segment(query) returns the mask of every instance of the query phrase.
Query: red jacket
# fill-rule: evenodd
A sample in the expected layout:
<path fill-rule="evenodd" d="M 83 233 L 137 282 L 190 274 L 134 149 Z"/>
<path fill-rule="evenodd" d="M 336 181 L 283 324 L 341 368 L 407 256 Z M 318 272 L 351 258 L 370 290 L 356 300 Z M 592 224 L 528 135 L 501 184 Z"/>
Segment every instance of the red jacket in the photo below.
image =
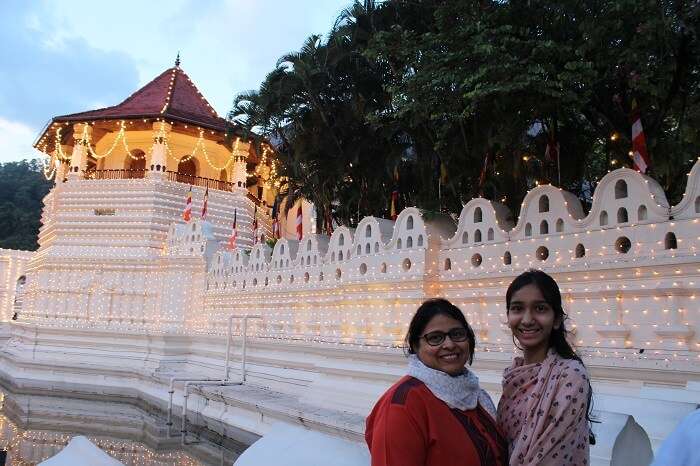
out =
<path fill-rule="evenodd" d="M 372 466 L 507 466 L 507 443 L 497 428 L 494 419 L 479 404 L 476 409 L 464 411 L 449 408 L 447 404 L 435 397 L 429 389 L 419 380 L 405 375 L 382 396 L 367 419 L 365 437 L 371 453 Z"/>

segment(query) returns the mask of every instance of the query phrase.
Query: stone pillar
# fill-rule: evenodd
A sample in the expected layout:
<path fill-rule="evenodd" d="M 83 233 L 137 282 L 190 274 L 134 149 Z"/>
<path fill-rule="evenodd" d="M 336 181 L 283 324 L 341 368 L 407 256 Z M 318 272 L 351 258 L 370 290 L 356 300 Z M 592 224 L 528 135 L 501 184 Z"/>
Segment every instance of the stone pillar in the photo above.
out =
<path fill-rule="evenodd" d="M 246 190 L 247 171 L 246 168 L 247 160 L 250 144 L 239 139 L 234 142 L 233 149 L 233 158 L 231 180 L 234 190 L 239 189 Z"/>
<path fill-rule="evenodd" d="M 147 174 L 148 178 L 155 179 L 165 179 L 166 176 L 168 152 L 166 146 L 168 137 L 172 128 L 170 124 L 161 121 L 159 122 L 154 122 L 152 126 L 155 134 L 150 163 Z"/>
<path fill-rule="evenodd" d="M 70 167 L 68 162 L 64 162 L 58 161 L 58 165 L 56 169 L 55 178 L 55 183 L 57 184 L 62 183 L 66 179 L 69 172 Z"/>
<path fill-rule="evenodd" d="M 89 141 L 92 131 L 92 127 L 88 124 L 73 124 L 73 134 L 74 144 L 70 163 L 69 172 L 67 176 L 68 180 L 80 179 L 83 178 L 87 165 L 88 151 L 87 146 L 88 142 L 83 140 L 83 132 L 85 131 Z"/>
<path fill-rule="evenodd" d="M 262 189 L 261 200 L 263 205 L 267 205 L 267 200 L 269 196 L 269 193 L 271 190 L 268 182 L 270 178 L 270 167 L 266 165 L 260 166 L 260 180 L 262 183 Z"/>

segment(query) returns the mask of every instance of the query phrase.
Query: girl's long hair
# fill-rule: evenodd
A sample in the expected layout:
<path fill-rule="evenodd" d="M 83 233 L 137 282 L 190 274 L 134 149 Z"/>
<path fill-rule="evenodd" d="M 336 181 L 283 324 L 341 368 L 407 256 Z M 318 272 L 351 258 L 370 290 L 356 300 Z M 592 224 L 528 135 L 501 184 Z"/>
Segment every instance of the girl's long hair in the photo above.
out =
<path fill-rule="evenodd" d="M 545 301 L 553 309 L 556 321 L 560 322 L 558 327 L 552 329 L 549 338 L 549 347 L 554 349 L 558 355 L 565 359 L 573 359 L 585 366 L 581 358 L 576 352 L 567 339 L 568 332 L 565 326 L 565 321 L 569 318 L 563 309 L 561 293 L 557 282 L 549 275 L 542 271 L 532 269 L 526 271 L 514 279 L 507 289 L 506 296 L 507 312 L 509 312 L 511 300 L 515 292 L 528 285 L 535 285 L 540 291 Z M 587 401 L 586 418 L 590 425 L 594 421 L 591 416 L 592 406 L 592 389 L 589 378 L 588 383 L 589 387 Z M 595 437 L 589 427 L 589 440 L 591 444 L 595 444 Z"/>

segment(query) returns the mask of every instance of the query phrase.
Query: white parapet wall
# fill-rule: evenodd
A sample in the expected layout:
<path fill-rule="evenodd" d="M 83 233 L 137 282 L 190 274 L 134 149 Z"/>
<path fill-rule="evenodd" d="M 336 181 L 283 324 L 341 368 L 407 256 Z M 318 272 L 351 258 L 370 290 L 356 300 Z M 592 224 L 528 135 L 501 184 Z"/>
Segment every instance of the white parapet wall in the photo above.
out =
<path fill-rule="evenodd" d="M 27 285 L 13 339 L 4 350 L 4 371 L 22 369 L 28 379 L 41 377 L 36 361 L 54 364 L 71 341 L 82 348 L 71 353 L 76 365 L 82 357 L 99 372 L 100 365 L 125 371 L 133 361 L 137 387 L 154 374 L 180 372 L 217 375 L 223 366 L 225 335 L 230 314 L 254 314 L 263 317 L 250 322 L 250 383 L 294 398 L 304 406 L 365 416 L 380 393 L 403 373 L 402 341 L 412 314 L 424 299 L 443 295 L 460 306 L 477 333 L 476 369 L 485 388 L 497 399 L 500 392 L 500 374 L 516 352 L 505 322 L 505 291 L 514 277 L 530 267 L 550 272 L 560 285 L 569 319 L 566 324 L 592 375 L 599 442 L 592 451 L 592 465 L 609 465 L 625 449 L 655 450 L 676 423 L 700 403 L 700 161 L 689 174 L 685 195 L 679 204 L 671 207 L 655 180 L 628 169 L 613 170 L 598 183 L 588 215 L 573 194 L 551 186 L 539 186 L 528 193 L 516 220 L 504 205 L 479 198 L 466 204 L 457 220 L 407 207 L 395 221 L 366 217 L 353 229 L 339 226 L 332 235 L 308 234 L 300 241 L 281 238 L 272 249 L 266 244 L 227 250 L 223 225 L 200 221 L 164 224 L 158 213 L 163 195 L 155 191 L 151 216 L 140 220 L 160 247 L 144 248 L 122 228 L 115 229 L 113 241 L 125 252 L 102 254 L 81 248 L 81 241 L 95 238 L 95 217 L 75 221 L 53 192 L 47 197 L 42 246 L 25 269 L 12 272 L 12 277 L 27 276 Z M 361 422 L 348 427 L 331 416 L 317 425 L 357 440 L 361 438 Z M 270 424 L 262 418 L 239 427 L 263 435 Z M 80 200 L 81 209 L 95 209 L 89 198 Z M 142 390 L 155 397 L 152 380 Z M 233 334 L 240 337 L 240 321 L 235 320 Z M 10 316 L 5 298 L 1 316 Z M 109 234 L 103 227 L 99 232 L 109 244 Z"/>

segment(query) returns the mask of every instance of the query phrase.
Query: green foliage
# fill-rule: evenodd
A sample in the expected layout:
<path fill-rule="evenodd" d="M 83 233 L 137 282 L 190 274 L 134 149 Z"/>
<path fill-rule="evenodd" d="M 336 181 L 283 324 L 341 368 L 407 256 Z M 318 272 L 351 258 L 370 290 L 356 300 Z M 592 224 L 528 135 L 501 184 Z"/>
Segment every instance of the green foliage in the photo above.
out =
<path fill-rule="evenodd" d="M 631 147 L 630 112 L 633 98 L 638 102 L 652 163 L 651 175 L 660 181 L 672 203 L 679 200 L 685 183 L 679 183 L 697 156 L 700 122 L 700 46 L 698 42 L 700 3 L 677 0 L 518 1 L 442 1 L 396 2 L 356 2 L 341 15 L 325 40 L 313 35 L 299 52 L 283 56 L 258 90 L 238 96 L 231 118 L 283 144 L 280 157 L 291 201 L 303 196 L 318 205 L 322 219 L 330 213 L 343 223 L 351 225 L 364 215 L 387 216 L 390 194 L 396 185 L 393 174 L 398 167 L 401 206 L 414 205 L 430 210 L 458 213 L 464 203 L 478 194 L 505 202 L 517 214 L 524 194 L 538 183 L 553 182 L 589 201 L 592 187 L 608 170 L 631 164 L 627 154 Z M 543 155 L 550 135 L 561 145 L 561 171 Z M 487 154 L 491 157 L 484 186 L 478 184 Z"/>
<path fill-rule="evenodd" d="M 38 248 L 37 237 L 40 225 L 40 218 L 43 205 L 42 201 L 51 188 L 53 183 L 44 178 L 40 161 L 35 160 L 18 162 L 12 162 L 0 164 L 0 220 L 0 248 L 27 250 L 34 250 Z"/>

